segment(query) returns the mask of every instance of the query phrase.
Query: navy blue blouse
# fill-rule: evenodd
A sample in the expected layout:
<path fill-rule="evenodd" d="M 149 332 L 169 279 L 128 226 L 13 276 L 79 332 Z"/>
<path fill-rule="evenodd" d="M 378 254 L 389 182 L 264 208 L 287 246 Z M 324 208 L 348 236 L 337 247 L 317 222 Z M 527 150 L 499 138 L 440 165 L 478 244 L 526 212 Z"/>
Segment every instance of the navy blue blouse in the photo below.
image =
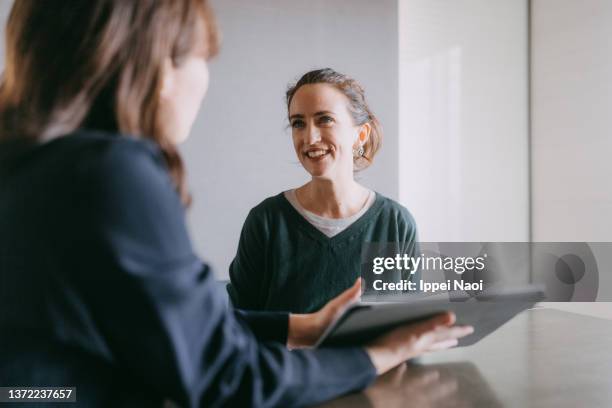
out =
<path fill-rule="evenodd" d="M 290 351 L 285 347 L 288 325 L 287 313 L 258 313 L 230 310 L 221 293 L 216 292 L 212 271 L 194 253 L 186 227 L 184 211 L 158 148 L 152 143 L 130 137 L 90 131 L 82 131 L 42 144 L 31 144 L 13 141 L 0 143 L 0 382 L 2 386 L 76 386 L 78 406 L 144 405 L 170 399 L 184 406 L 292 406 L 313 404 L 366 386 L 375 378 L 375 370 L 363 348 Z"/>

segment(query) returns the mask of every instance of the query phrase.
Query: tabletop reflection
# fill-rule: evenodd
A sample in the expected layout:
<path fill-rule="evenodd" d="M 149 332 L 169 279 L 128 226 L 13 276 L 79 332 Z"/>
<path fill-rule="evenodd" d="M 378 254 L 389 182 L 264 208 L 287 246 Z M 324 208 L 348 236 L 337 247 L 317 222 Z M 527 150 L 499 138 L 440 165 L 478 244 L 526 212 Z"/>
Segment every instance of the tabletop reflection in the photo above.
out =
<path fill-rule="evenodd" d="M 487 407 L 494 408 L 502 406 L 492 389 L 486 382 L 475 365 L 468 362 L 458 362 L 443 364 L 433 364 L 423 365 L 416 362 L 412 362 L 400 366 L 378 378 L 374 384 L 359 394 L 352 394 L 325 404 L 321 407 L 383 407 L 388 408 L 413 406 L 421 408 L 436 407 L 454 407 L 458 408 Z"/>

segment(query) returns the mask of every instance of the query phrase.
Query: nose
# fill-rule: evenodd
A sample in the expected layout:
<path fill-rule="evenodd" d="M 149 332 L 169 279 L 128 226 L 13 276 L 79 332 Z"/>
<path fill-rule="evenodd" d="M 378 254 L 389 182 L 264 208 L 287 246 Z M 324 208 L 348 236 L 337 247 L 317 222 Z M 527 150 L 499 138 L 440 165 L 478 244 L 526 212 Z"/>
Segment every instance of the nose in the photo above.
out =
<path fill-rule="evenodd" d="M 312 145 L 320 141 L 321 139 L 320 131 L 317 126 L 315 126 L 311 124 L 307 124 L 307 126 L 304 133 L 304 143 L 307 145 Z"/>

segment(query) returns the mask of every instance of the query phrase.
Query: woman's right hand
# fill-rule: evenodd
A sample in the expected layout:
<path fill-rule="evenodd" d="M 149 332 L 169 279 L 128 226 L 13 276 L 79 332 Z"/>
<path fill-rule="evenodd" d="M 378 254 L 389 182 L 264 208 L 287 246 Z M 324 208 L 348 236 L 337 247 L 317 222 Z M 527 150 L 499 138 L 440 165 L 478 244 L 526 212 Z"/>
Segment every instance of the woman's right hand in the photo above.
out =
<path fill-rule="evenodd" d="M 469 326 L 454 326 L 456 318 L 452 312 L 446 312 L 421 322 L 400 327 L 389 332 L 376 339 L 365 348 L 379 375 L 410 359 L 432 351 L 443 350 L 457 345 L 457 339 L 473 333 L 473 328 Z"/>

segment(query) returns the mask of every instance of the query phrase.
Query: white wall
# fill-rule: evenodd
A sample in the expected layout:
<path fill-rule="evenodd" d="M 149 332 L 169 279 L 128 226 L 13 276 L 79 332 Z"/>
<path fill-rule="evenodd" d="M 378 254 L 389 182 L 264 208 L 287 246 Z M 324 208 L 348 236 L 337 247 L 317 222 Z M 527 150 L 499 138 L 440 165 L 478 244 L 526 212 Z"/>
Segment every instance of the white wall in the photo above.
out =
<path fill-rule="evenodd" d="M 608 242 L 591 245 L 599 266 L 599 299 L 612 300 L 612 256 L 610 251 L 612 238 L 612 159 L 612 49 L 612 2 L 608 0 L 532 0 L 532 89 L 533 129 L 532 133 L 533 181 L 533 236 L 535 241 L 561 241 Z"/>
<path fill-rule="evenodd" d="M 527 241 L 529 233 L 528 158 L 528 74 L 527 1 L 521 0 L 399 0 L 400 139 L 399 143 L 400 199 L 413 213 L 419 224 L 421 241 Z"/>
<path fill-rule="evenodd" d="M 540 241 L 612 241 L 612 159 L 612 15 L 612 2 L 608 0 L 534 0 L 532 12 L 533 63 L 532 67 L 533 85 L 532 89 L 533 111 L 533 183 L 534 239 Z"/>
<path fill-rule="evenodd" d="M 224 35 L 221 53 L 211 67 L 211 87 L 190 139 L 183 147 L 195 201 L 189 216 L 191 230 L 198 252 L 214 266 L 218 277 L 226 278 L 228 266 L 235 253 L 241 227 L 249 209 L 267 197 L 304 183 L 308 177 L 295 156 L 287 126 L 284 94 L 287 84 L 310 69 L 328 66 L 355 77 L 364 85 L 371 106 L 382 122 L 385 132 L 383 147 L 372 167 L 364 172 L 362 177 L 365 184 L 393 198 L 397 198 L 398 186 L 397 163 L 397 0 L 372 1 L 368 0 L 289 0 L 218 0 L 212 2 Z"/>

